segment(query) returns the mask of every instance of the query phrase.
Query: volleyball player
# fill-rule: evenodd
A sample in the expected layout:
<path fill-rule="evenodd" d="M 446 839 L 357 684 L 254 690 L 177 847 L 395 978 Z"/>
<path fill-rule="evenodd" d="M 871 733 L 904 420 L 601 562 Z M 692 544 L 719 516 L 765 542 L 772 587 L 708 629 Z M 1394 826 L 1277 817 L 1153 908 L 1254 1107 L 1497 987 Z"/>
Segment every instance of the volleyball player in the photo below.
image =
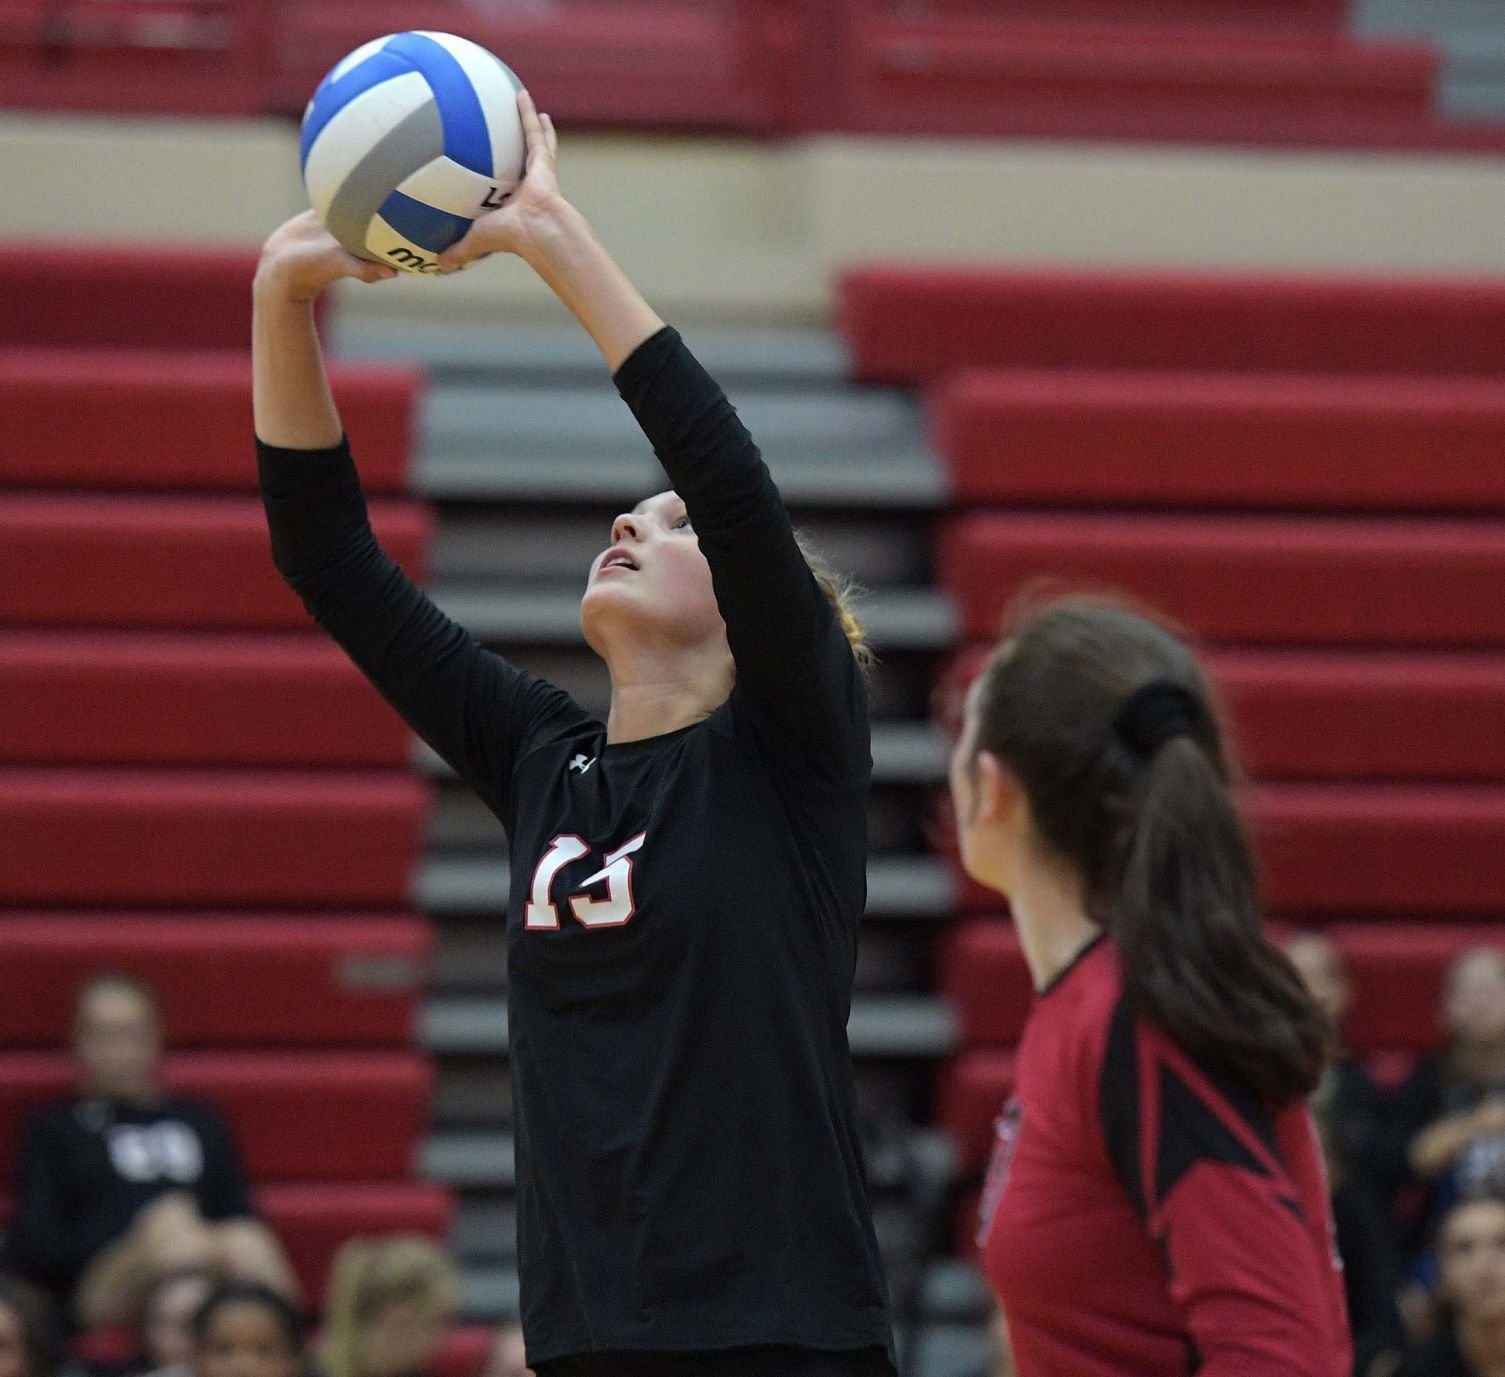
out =
<path fill-rule="evenodd" d="M 254 338 L 256 430 L 275 561 L 317 619 L 410 723 L 477 791 L 509 833 L 512 875 L 507 925 L 522 1317 L 530 1363 L 545 1377 L 581 1374 L 830 1377 L 891 1372 L 885 1290 L 864 1187 L 846 1031 L 864 886 L 870 726 L 858 627 L 807 565 L 759 452 L 721 391 L 636 292 L 556 186 L 554 129 L 522 96 L 528 173 L 508 206 L 478 221 L 446 265 L 502 250 L 525 258 L 590 332 L 674 485 L 615 519 L 581 601 L 583 634 L 611 671 L 611 709 L 603 725 L 561 692 L 481 648 L 426 599 L 376 545 L 319 356 L 310 303 L 333 280 L 391 275 L 344 252 L 307 213 L 270 237 L 257 276 Z"/>
<path fill-rule="evenodd" d="M 1068 599 L 1021 611 L 972 689 L 950 776 L 964 867 L 973 878 L 1007 896 L 1037 996 L 1017 1057 L 1015 1098 L 1001 1117 L 982 1207 L 983 1266 L 1003 1305 L 1019 1374 L 1083 1377 L 1348 1377 L 1350 1346 L 1320 1149 L 1305 1101 L 1324 1068 L 1326 1024 L 1287 960 L 1261 935 L 1249 849 L 1229 793 L 1230 766 L 1199 666 L 1178 639 L 1140 615 L 1101 601 Z"/>

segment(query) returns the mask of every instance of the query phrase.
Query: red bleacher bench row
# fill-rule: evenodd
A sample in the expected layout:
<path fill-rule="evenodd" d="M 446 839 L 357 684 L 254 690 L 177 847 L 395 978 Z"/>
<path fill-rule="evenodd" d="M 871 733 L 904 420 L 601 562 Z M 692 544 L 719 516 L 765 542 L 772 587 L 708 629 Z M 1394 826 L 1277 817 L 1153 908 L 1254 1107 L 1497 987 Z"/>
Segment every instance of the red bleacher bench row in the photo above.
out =
<path fill-rule="evenodd" d="M 154 349 L 159 350 L 248 349 L 251 329 L 251 287 L 257 259 L 255 251 L 203 248 L 190 245 L 75 245 L 11 242 L 0 256 L 0 348 L 42 349 L 64 347 Z"/>
<path fill-rule="evenodd" d="M 246 351 L 224 353 L 20 348 L 0 349 L 0 486 L 116 490 L 256 490 L 256 462 L 251 440 L 251 365 Z M 369 493 L 404 491 L 420 375 L 406 368 L 332 365 L 330 371 L 336 399 L 359 458 L 363 482 Z"/>
<path fill-rule="evenodd" d="M 411 736 L 401 721 L 335 645 L 320 637 L 291 634 L 53 632 L 0 630 L 0 764 L 335 766 L 402 769 L 411 757 Z"/>
<path fill-rule="evenodd" d="M 351 1237 L 376 1237 L 393 1234 L 418 1234 L 442 1241 L 448 1236 L 455 1201 L 446 1188 L 426 1182 L 398 1180 L 350 1183 L 272 1183 L 254 1188 L 255 1205 L 282 1243 L 305 1296 L 314 1305 L 323 1301 L 333 1257 L 341 1245 Z M 433 1377 L 443 1372 L 459 1377 L 479 1372 L 478 1349 L 484 1354 L 485 1344 L 475 1336 L 456 1341 L 454 1354 L 445 1356 L 447 1365 L 436 1365 Z M 130 1336 L 105 1335 L 106 1343 L 91 1350 L 103 1356 L 131 1356 Z M 11 1204 L 8 1194 L 0 1189 L 0 1228 L 9 1217 Z"/>
<path fill-rule="evenodd" d="M 62 1048 L 70 1038 L 72 997 L 88 978 L 103 970 L 124 970 L 148 981 L 160 999 L 167 1040 L 176 1048 L 292 1047 L 407 1048 L 413 1041 L 418 1003 L 426 983 L 434 938 L 428 924 L 417 916 L 347 913 L 325 916 L 199 912 L 175 915 L 9 911 L 0 916 L 0 992 L 5 1044 L 11 1048 Z"/>
<path fill-rule="evenodd" d="M 1250 143 L 1362 145 L 1389 139 L 1406 142 L 1431 125 L 1436 56 L 1423 44 L 1377 43 L 1334 32 L 1313 34 L 1188 23 L 1179 26 L 1024 20 L 991 16 L 922 16 L 881 18 L 856 27 L 844 54 L 854 126 L 865 131 L 965 135 L 984 132 L 995 135 Z"/>
<path fill-rule="evenodd" d="M 1229 643 L 1454 648 L 1505 648 L 1505 526 L 1484 521 L 1246 516 L 1213 518 L 1182 515 L 1026 514 L 979 512 L 956 519 L 941 532 L 937 556 L 938 581 L 958 602 L 968 636 L 996 635 L 1004 609 L 1020 588 L 1043 579 L 1129 593 L 1208 640 Z"/>
<path fill-rule="evenodd" d="M 272 565 L 264 513 L 255 499 L 223 497 L 92 497 L 45 494 L 0 494 L 0 624 L 68 627 L 271 630 L 312 628 L 308 615 Z M 419 505 L 392 501 L 371 503 L 372 524 L 385 549 L 416 579 L 421 581 L 434 518 Z"/>
<path fill-rule="evenodd" d="M 965 503 L 1278 509 L 1505 511 L 1505 379 L 1326 377 L 1167 373 L 971 370 L 942 381 L 931 403 L 935 445 L 947 462 L 956 498 Z"/>
<path fill-rule="evenodd" d="M 1464 654 L 1304 650 L 1224 650 L 1207 653 L 1204 662 L 1229 716 L 1236 751 L 1247 773 L 1262 779 L 1329 779 L 1505 782 L 1505 656 L 1490 653 Z M 955 731 L 965 690 L 981 670 L 993 646 L 983 642 L 959 654 L 943 674 L 938 700 L 944 725 Z"/>
<path fill-rule="evenodd" d="M 354 1182 L 406 1178 L 412 1173 L 426 1118 L 434 1071 L 428 1060 L 417 1052 L 197 1052 L 169 1054 L 164 1067 L 164 1083 L 170 1091 L 211 1100 L 230 1121 L 249 1177 L 258 1182 Z M 34 1108 L 70 1094 L 76 1074 L 70 1057 L 56 1052 L 0 1051 L 0 1163 L 14 1162 L 24 1117 Z"/>
<path fill-rule="evenodd" d="M 875 264 L 846 273 L 838 284 L 838 311 L 857 377 L 872 381 L 919 384 L 968 367 L 998 368 L 1490 377 L 1505 376 L 1505 284 L 1480 280 L 1439 281 L 1155 272 L 1021 271 Z"/>
<path fill-rule="evenodd" d="M 1244 809 L 1261 866 L 1264 898 L 1273 913 L 1307 915 L 1384 916 L 1423 922 L 1469 917 L 1493 917 L 1505 910 L 1505 788 L 1476 786 L 1395 786 L 1303 783 L 1258 785 L 1245 792 Z M 961 882 L 961 905 L 969 911 L 996 911 L 997 896 L 969 879 Z"/>
<path fill-rule="evenodd" d="M 0 903 L 23 905 L 313 906 L 406 905 L 421 843 L 429 791 L 418 778 L 394 774 L 100 771 L 0 769 Z"/>
<path fill-rule="evenodd" d="M 1432 1052 L 1443 1037 L 1439 1013 L 1446 970 L 1455 957 L 1472 947 L 1490 945 L 1505 948 L 1505 926 L 1497 923 L 1417 925 L 1357 923 L 1332 925 L 1324 930 L 1347 961 L 1353 999 L 1344 1027 L 1344 1045 L 1357 1052 Z M 1009 1048 L 1017 1044 L 1032 1002 L 1031 984 L 1015 930 L 1006 920 L 991 918 L 962 922 L 944 936 L 939 959 L 939 987 L 956 1012 L 965 1044 Z"/>

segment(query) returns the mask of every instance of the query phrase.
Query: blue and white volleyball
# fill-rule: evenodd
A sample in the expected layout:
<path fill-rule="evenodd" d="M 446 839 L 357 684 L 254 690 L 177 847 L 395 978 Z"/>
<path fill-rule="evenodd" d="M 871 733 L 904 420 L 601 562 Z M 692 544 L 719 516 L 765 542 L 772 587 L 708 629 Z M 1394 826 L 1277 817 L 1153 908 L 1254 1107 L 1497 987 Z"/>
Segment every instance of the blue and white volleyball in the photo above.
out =
<path fill-rule="evenodd" d="M 521 85 L 511 69 L 483 47 L 445 32 L 414 31 L 388 35 L 360 46 L 338 63 L 317 87 L 303 118 L 301 144 L 302 173 L 311 203 L 335 238 L 355 255 L 415 274 L 438 274 L 437 255 L 464 236 L 474 218 L 498 206 L 523 176 L 526 146 L 516 101 Z"/>

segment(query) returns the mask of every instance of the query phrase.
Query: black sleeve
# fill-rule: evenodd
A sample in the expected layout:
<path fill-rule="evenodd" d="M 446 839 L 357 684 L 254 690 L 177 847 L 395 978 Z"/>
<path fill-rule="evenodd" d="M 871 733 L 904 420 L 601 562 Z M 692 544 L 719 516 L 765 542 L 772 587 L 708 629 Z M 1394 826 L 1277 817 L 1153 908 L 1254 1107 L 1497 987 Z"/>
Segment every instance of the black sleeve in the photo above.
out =
<path fill-rule="evenodd" d="M 756 445 L 718 384 L 705 372 L 673 329 L 666 327 L 641 345 L 616 373 L 614 380 L 686 506 L 708 564 L 736 667 L 737 691 L 804 759 L 825 773 L 844 777 L 867 769 L 870 744 L 864 679 L 837 617 L 799 550 L 788 514 Z"/>
<path fill-rule="evenodd" d="M 1415 1178 L 1410 1161 L 1410 1145 L 1421 1132 L 1442 1116 L 1444 1105 L 1441 1062 L 1435 1058 L 1429 1058 L 1419 1063 L 1386 1104 L 1382 1122 L 1376 1133 L 1372 1157 L 1382 1195 L 1385 1199 L 1403 1184 Z"/>
<path fill-rule="evenodd" d="M 6 1249 L 12 1266 L 26 1279 L 48 1287 L 70 1287 L 92 1256 L 115 1236 L 107 1219 L 76 1220 L 69 1207 L 68 1166 L 71 1159 L 56 1115 L 43 1111 L 30 1116 L 24 1128 L 17 1162 L 14 1213 Z"/>
<path fill-rule="evenodd" d="M 331 635 L 413 730 L 437 751 L 500 816 L 505 810 L 514 763 L 534 733 L 550 722 L 585 722 L 587 716 L 567 695 L 479 646 L 467 632 L 442 613 L 377 544 L 347 441 L 325 451 L 282 450 L 257 441 L 259 469 L 275 564 L 321 627 Z"/>
<path fill-rule="evenodd" d="M 207 1221 L 215 1222 L 255 1216 L 250 1192 L 233 1136 L 226 1121 L 211 1105 L 196 1106 L 195 1120 L 204 1155 L 203 1172 L 196 1192 L 201 1213 Z"/>

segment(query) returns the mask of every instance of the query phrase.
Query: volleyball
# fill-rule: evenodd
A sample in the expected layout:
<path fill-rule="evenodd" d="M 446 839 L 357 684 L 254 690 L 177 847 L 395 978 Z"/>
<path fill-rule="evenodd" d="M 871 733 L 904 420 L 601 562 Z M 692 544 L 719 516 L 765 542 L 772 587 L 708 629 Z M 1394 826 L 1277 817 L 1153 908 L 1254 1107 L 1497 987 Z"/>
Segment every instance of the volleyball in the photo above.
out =
<path fill-rule="evenodd" d="M 498 207 L 523 176 L 526 146 L 516 102 L 522 84 L 504 63 L 480 45 L 448 33 L 410 30 L 363 43 L 334 66 L 317 87 L 303 117 L 300 148 L 303 177 L 312 205 L 335 238 L 355 255 L 419 275 L 438 275 L 437 255 L 464 236 L 475 217 Z"/>

